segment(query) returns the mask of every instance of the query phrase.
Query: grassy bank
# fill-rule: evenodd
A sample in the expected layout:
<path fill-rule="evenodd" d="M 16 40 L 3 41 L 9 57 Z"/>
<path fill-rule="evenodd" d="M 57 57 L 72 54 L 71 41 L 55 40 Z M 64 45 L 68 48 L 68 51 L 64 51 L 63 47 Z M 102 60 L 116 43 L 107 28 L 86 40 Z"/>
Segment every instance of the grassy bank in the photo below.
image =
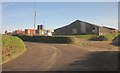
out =
<path fill-rule="evenodd" d="M 117 36 L 120 34 L 120 33 L 115 33 L 111 34 L 107 34 L 104 36 L 108 38 L 108 40 L 112 40 Z"/>
<path fill-rule="evenodd" d="M 113 34 L 108 34 L 99 36 L 95 36 L 90 38 L 91 40 L 102 41 L 111 41 L 117 36 L 118 36 L 119 33 L 111 33 Z"/>
<path fill-rule="evenodd" d="M 120 35 L 119 35 L 113 39 L 112 44 L 118 46 L 120 46 Z"/>
<path fill-rule="evenodd" d="M 4 63 L 22 54 L 26 49 L 26 47 L 22 40 L 19 38 L 14 36 L 2 35 L 2 63 Z"/>

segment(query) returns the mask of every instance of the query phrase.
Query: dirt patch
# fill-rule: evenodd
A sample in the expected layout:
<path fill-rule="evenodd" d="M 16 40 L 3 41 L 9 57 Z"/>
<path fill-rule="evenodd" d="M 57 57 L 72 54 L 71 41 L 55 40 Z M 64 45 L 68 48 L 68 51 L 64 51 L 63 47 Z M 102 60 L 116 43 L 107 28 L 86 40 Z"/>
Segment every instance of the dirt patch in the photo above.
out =
<path fill-rule="evenodd" d="M 78 39 L 79 42 L 76 44 L 75 45 L 86 50 L 91 51 L 118 51 L 119 50 L 118 46 L 115 46 L 111 44 L 113 42 L 111 41 L 92 41 L 84 39 Z"/>

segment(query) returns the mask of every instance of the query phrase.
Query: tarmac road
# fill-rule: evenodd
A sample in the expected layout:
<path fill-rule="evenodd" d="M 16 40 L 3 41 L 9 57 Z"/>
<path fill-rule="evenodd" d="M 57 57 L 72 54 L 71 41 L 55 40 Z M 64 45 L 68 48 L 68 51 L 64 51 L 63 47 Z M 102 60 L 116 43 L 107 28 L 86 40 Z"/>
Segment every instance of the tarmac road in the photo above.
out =
<path fill-rule="evenodd" d="M 89 70 L 87 71 L 94 70 L 117 70 L 118 61 L 117 59 L 118 55 L 117 52 L 90 52 L 86 50 L 81 48 L 78 46 L 66 44 L 59 44 L 41 43 L 29 42 L 25 42 L 25 43 L 27 46 L 27 51 L 25 53 L 18 57 L 13 60 L 10 61 L 2 65 L 3 72 L 4 71 L 74 71 Z"/>

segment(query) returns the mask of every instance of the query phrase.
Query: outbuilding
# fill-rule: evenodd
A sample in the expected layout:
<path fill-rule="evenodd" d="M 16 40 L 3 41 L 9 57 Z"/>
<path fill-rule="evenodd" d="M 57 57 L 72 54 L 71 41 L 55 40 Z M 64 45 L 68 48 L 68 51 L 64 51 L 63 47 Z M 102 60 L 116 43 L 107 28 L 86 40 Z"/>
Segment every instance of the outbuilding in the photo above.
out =
<path fill-rule="evenodd" d="M 112 33 L 113 30 L 116 30 L 112 28 L 108 28 L 106 27 L 100 26 L 90 23 L 83 21 L 77 20 L 75 21 L 70 24 L 66 26 L 55 29 L 54 32 L 55 35 L 73 35 L 86 34 L 95 34 L 102 35 L 103 32 L 105 34 Z"/>

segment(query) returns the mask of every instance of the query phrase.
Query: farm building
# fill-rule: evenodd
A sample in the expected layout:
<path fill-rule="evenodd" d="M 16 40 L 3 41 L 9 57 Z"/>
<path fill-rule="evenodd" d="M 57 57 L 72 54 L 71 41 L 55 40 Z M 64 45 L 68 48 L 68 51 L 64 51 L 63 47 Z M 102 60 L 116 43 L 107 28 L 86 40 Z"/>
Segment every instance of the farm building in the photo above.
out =
<path fill-rule="evenodd" d="M 25 29 L 25 34 L 34 35 L 35 34 L 36 30 L 32 29 Z"/>
<path fill-rule="evenodd" d="M 14 34 L 24 34 L 26 33 L 22 30 L 16 30 L 15 29 Z"/>
<path fill-rule="evenodd" d="M 86 22 L 78 20 L 77 20 L 72 23 L 66 26 L 59 28 L 55 29 L 54 32 L 55 35 L 70 35 L 77 34 L 75 35 L 82 34 L 99 34 L 97 35 L 101 34 L 100 35 L 111 33 L 114 33 L 112 32 L 116 30 L 115 29 L 106 27 L 103 27 L 96 25 Z"/>

